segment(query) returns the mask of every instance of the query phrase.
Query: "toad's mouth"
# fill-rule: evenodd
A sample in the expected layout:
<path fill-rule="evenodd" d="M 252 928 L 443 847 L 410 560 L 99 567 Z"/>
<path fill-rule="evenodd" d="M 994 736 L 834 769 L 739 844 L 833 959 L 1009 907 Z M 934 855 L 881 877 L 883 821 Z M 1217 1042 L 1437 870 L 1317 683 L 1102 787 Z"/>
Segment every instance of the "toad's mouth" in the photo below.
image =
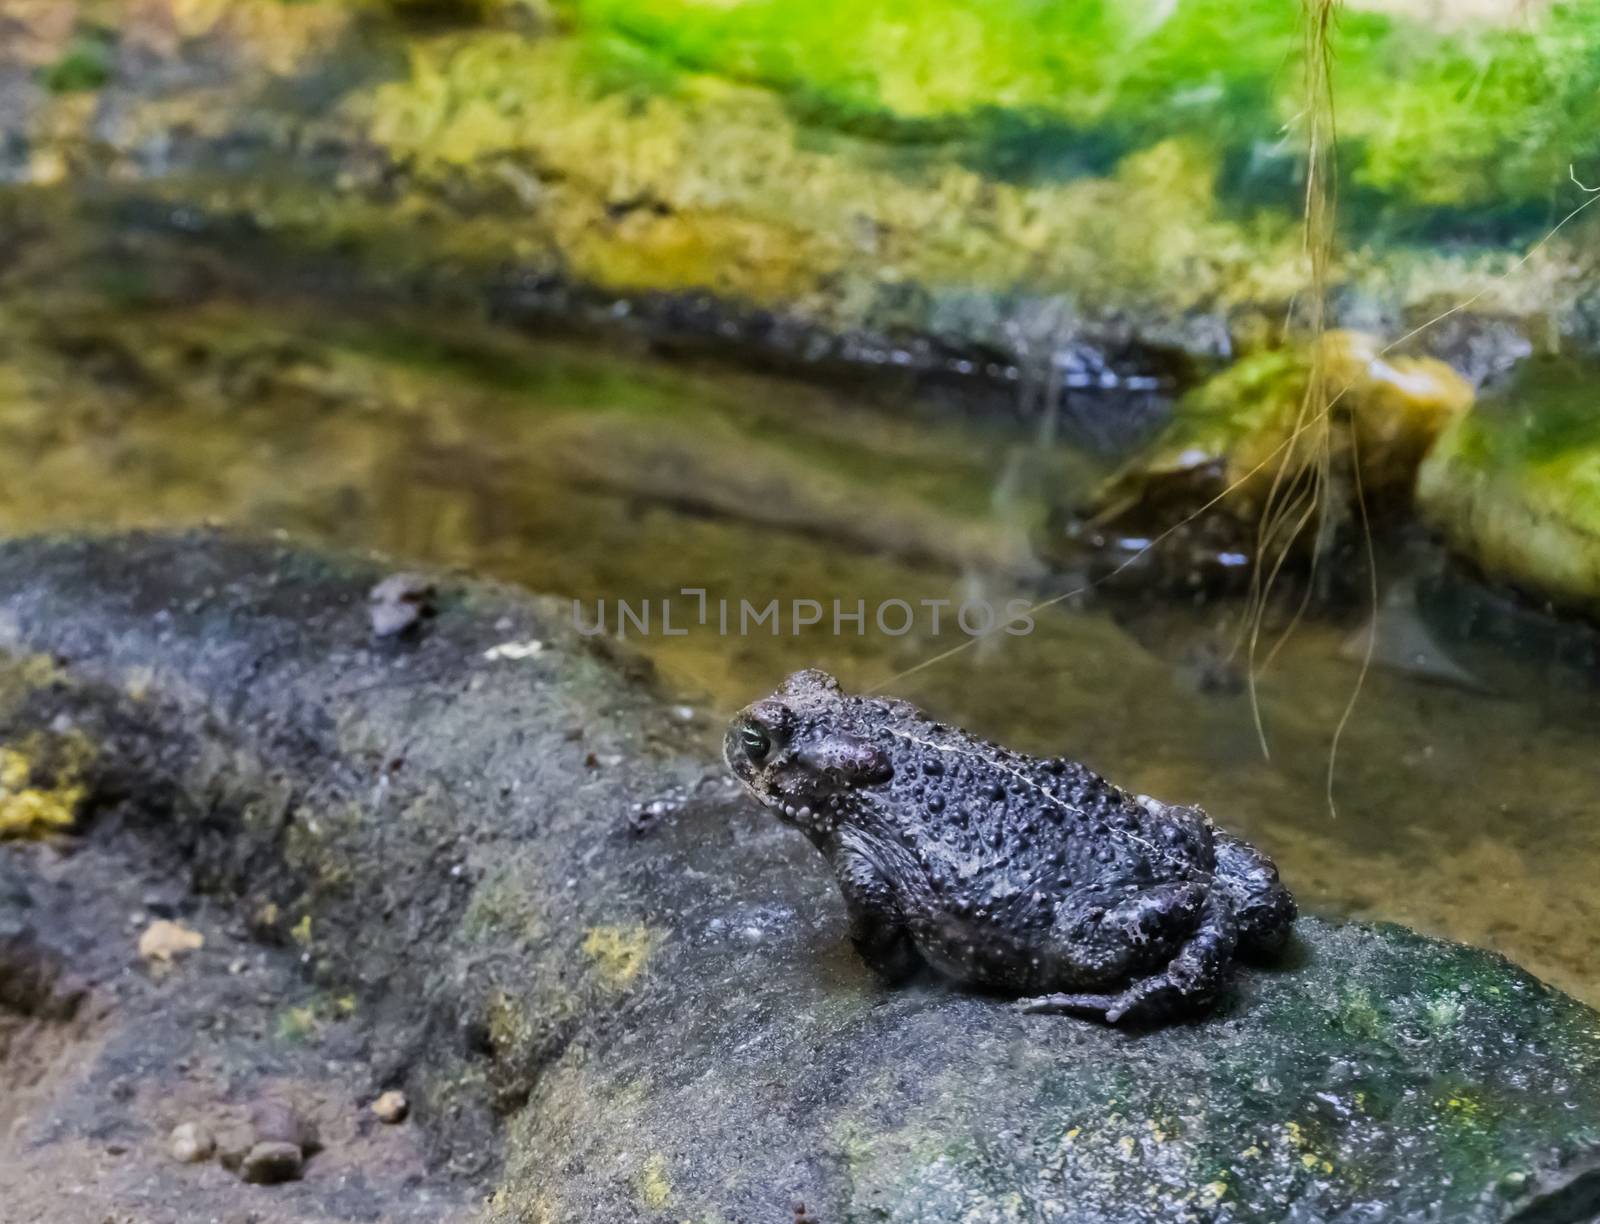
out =
<path fill-rule="evenodd" d="M 814 814 L 813 808 L 807 804 L 795 804 L 791 802 L 787 802 L 776 796 L 757 794 L 756 796 L 761 803 L 768 808 L 778 812 L 789 819 L 802 822 L 810 820 Z"/>

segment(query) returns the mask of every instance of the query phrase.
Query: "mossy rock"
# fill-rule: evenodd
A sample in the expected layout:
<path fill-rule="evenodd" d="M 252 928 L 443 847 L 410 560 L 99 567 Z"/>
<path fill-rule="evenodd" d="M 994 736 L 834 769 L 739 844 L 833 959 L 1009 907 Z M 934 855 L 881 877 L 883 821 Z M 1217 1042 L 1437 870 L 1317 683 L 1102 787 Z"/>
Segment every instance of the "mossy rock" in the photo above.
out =
<path fill-rule="evenodd" d="M 1179 0 L 1175 3 L 1041 5 L 1027 0 L 816 0 L 803 9 L 775 0 L 567 0 L 563 6 L 580 24 L 614 31 L 685 68 L 770 85 L 813 119 L 868 132 L 964 138 L 996 170 L 1051 176 L 1104 166 L 1130 149 L 1181 133 L 1201 134 L 1234 171 L 1234 187 L 1248 191 L 1253 175 L 1287 187 L 1287 165 L 1262 150 L 1266 133 L 1296 117 L 1303 106 L 1297 72 L 1284 70 L 1285 53 L 1297 47 L 1299 6 L 1268 0 Z M 1596 152 L 1600 73 L 1586 52 L 1600 34 L 1600 18 L 1584 5 L 1563 4 L 1536 13 L 1514 5 L 1478 6 L 1477 18 L 1439 24 L 1422 5 L 1390 4 L 1346 8 L 1336 29 L 1339 125 L 1349 180 L 1360 202 L 1382 197 L 1408 208 L 1516 209 L 1550 194 L 1549 168 Z"/>
<path fill-rule="evenodd" d="M 1166 426 L 1066 516 L 1064 536 L 1049 545 L 1068 553 L 1089 541 L 1099 548 L 1143 549 L 1153 537 L 1162 540 L 1156 555 L 1170 554 L 1191 572 L 1217 567 L 1242 575 L 1253 556 L 1268 507 L 1281 514 L 1292 493 L 1302 498 L 1306 473 L 1323 471 L 1326 519 L 1322 525 L 1323 541 L 1358 514 L 1358 496 L 1370 512 L 1407 505 L 1419 463 L 1441 433 L 1473 404 L 1474 388 L 1447 363 L 1428 356 L 1388 356 L 1377 337 L 1336 329 L 1309 348 L 1268 348 L 1246 356 L 1180 398 Z M 1319 532 L 1305 529 L 1298 542 L 1308 550 Z M 1309 503 L 1295 502 L 1291 520 Z"/>
<path fill-rule="evenodd" d="M 738 1221 L 810 1216 L 837 1221 L 1536 1221 L 1577 1224 L 1600 1208 L 1600 1016 L 1491 954 L 1388 927 L 1305 920 L 1280 966 L 1243 972 L 1210 1017 L 1144 1032 L 1018 1012 L 1010 1003 L 925 984 L 886 991 L 853 956 L 833 883 L 812 848 L 725 783 L 711 724 L 702 738 L 664 705 L 624 657 L 572 629 L 568 605 L 462 579 L 439 580 L 437 616 L 409 643 L 371 641 L 364 593 L 386 570 L 372 563 L 213 534 L 51 539 L 0 544 L 0 647 L 61 664 L 1 686 L 0 731 L 71 721 L 97 749 L 88 785 L 144 812 L 130 822 L 226 904 L 279 932 L 332 1002 L 271 1039 L 303 1049 L 325 1024 L 353 1025 L 380 1081 L 406 1088 L 437 1163 L 472 1169 L 485 1220 Z M 128 1033 L 81 1069 L 97 1108 L 37 1101 L 32 1136 L 65 1152 L 123 1100 L 175 1091 L 177 1071 Z M 163 1160 L 139 1173 L 140 1205 L 195 1191 L 192 1170 Z M 308 1176 L 295 1209 L 322 1220 L 344 1181 Z M 666 797 L 667 815 L 640 826 L 638 805 Z M 494 645 L 532 639 L 543 649 L 509 656 Z M 176 993 L 163 1014 L 191 1015 Z"/>
<path fill-rule="evenodd" d="M 1284 130 L 1299 117 L 1297 5 L 1269 0 L 1196 0 L 1128 5 L 820 0 L 801 9 L 765 0 L 591 0 L 413 3 L 402 0 L 162 0 L 125 12 L 104 40 L 24 10 L 24 35 L 0 47 L 0 75 L 29 83 L 0 114 L 6 182 L 55 186 L 97 201 L 127 197 L 192 237 L 214 225 L 233 260 L 251 235 L 278 274 L 301 258 L 400 292 L 490 301 L 501 313 L 616 320 L 809 363 L 823 357 L 973 383 L 1005 397 L 1060 357 L 1070 395 L 1102 399 L 1102 416 L 1130 415 L 1151 391 L 1183 390 L 1237 352 L 1241 318 L 1283 320 L 1305 287 L 1298 152 Z M 1407 328 L 1469 298 L 1476 316 L 1581 334 L 1593 264 L 1592 217 L 1575 219 L 1531 264 L 1512 261 L 1578 193 L 1564 171 L 1596 154 L 1595 13 L 1566 3 L 1435 29 L 1398 4 L 1344 13 L 1336 43 L 1345 259 L 1333 271 L 1353 322 Z"/>
<path fill-rule="evenodd" d="M 1422 515 L 1458 551 L 1486 573 L 1519 586 L 1537 596 L 1577 610 L 1600 615 L 1600 413 L 1595 412 L 1594 371 L 1549 360 L 1528 367 L 1513 386 L 1481 404 L 1447 431 L 1419 471 L 1416 498 Z"/>

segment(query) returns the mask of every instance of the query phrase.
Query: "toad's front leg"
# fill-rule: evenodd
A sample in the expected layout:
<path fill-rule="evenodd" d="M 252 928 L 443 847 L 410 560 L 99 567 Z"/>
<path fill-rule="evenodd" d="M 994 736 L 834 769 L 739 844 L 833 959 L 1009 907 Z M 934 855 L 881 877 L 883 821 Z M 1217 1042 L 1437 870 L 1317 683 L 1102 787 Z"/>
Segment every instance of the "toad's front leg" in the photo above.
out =
<path fill-rule="evenodd" d="M 923 961 L 910 936 L 900 904 L 887 877 L 864 851 L 848 846 L 832 856 L 834 869 L 848 914 L 850 938 L 861 957 L 878 976 L 891 983 L 904 981 L 922 967 Z"/>

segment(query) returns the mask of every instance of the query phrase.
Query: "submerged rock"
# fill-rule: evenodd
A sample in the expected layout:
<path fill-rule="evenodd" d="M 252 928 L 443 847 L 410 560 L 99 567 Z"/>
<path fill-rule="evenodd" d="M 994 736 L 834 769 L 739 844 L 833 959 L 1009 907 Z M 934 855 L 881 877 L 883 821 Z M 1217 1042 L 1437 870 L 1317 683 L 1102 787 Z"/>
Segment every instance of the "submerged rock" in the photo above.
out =
<path fill-rule="evenodd" d="M 826 870 L 806 843 L 725 785 L 713 751 L 598 641 L 575 633 L 568 606 L 486 584 L 441 580 L 440 615 L 413 652 L 371 649 L 364 598 L 376 575 L 370 564 L 204 533 L 0 544 L 0 645 L 15 653 L 49 651 L 69 661 L 56 681 L 0 691 L 0 739 L 69 708 L 100 750 L 90 786 L 144 806 L 126 819 L 184 862 L 194 882 L 246 915 L 277 904 L 314 981 L 348 993 L 378 1083 L 404 1079 L 438 1164 L 476 1181 L 489 1220 L 661 1220 L 987 1221 L 1588 1220 L 1600 1204 L 1600 1016 L 1491 954 L 1387 927 L 1305 920 L 1283 966 L 1243 972 L 1210 1018 L 1133 1033 L 1068 1018 L 1021 1015 L 1009 1002 L 926 985 L 882 990 L 848 947 L 843 911 Z M 483 660 L 508 615 L 547 645 L 514 669 Z M 636 831 L 634 806 L 679 785 L 686 798 L 670 820 Z M 73 1113 L 57 1111 L 46 1145 L 74 1142 Z"/>

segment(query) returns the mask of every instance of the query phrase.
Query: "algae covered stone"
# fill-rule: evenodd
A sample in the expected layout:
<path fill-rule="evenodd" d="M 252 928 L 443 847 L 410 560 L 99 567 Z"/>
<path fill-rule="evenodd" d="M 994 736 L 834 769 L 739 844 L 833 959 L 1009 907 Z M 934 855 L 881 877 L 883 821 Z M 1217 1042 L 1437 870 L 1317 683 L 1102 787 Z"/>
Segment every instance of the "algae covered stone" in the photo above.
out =
<path fill-rule="evenodd" d="M 1324 335 L 1311 349 L 1273 348 L 1247 355 L 1182 397 L 1165 429 L 1093 494 L 1084 512 L 1095 523 L 1114 524 L 1130 516 L 1173 521 L 1202 507 L 1253 525 L 1275 488 L 1287 488 L 1295 474 L 1326 461 L 1339 500 L 1352 502 L 1358 489 L 1349 472 L 1358 463 L 1361 495 L 1378 501 L 1406 497 L 1420 460 L 1441 432 L 1471 407 L 1474 393 L 1469 383 L 1445 362 L 1427 356 L 1389 356 L 1377 337 L 1339 329 Z M 1326 410 L 1306 398 L 1315 359 L 1324 372 Z"/>
<path fill-rule="evenodd" d="M 437 1160 L 468 1171 L 489 1221 L 582 1220 L 596 1224 L 781 1218 L 797 1200 L 823 1221 L 1258 1222 L 1356 1220 L 1579 1224 L 1600 1205 L 1600 1015 L 1490 954 L 1390 927 L 1304 920 L 1282 966 L 1242 973 L 1208 1019 L 1144 1032 L 1016 1011 L 1008 1002 L 921 983 L 883 990 L 851 953 L 833 882 L 805 841 L 720 784 L 721 766 L 644 681 L 575 631 L 568 606 L 488 584 L 440 579 L 440 614 L 412 664 L 368 647 L 364 594 L 384 572 L 373 563 L 211 533 L 0 542 L 0 647 L 36 653 L 73 645 L 66 673 L 29 696 L 33 717 L 121 729 L 96 741 L 154 836 L 225 904 L 249 914 L 268 900 L 313 917 L 318 937 L 300 950 L 319 985 L 361 996 L 350 1016 L 383 1079 L 402 1076 Z M 517 668 L 483 659 L 511 618 L 547 646 Z M 641 834 L 629 814 L 675 783 L 687 799 L 672 815 Z M 356 812 L 308 849 L 285 831 L 313 812 Z M 79 1142 L 84 1113 L 46 1101 L 60 1143 Z M 119 681 L 135 665 L 149 669 L 152 689 L 136 701 Z M 304 1181 L 307 1207 L 340 1179 Z"/>
<path fill-rule="evenodd" d="M 1418 473 L 1417 502 L 1423 517 L 1457 550 L 1486 572 L 1565 606 L 1600 613 L 1600 412 L 1596 408 L 1597 373 L 1589 368 L 1548 361 L 1532 364 L 1511 388 L 1480 404 L 1445 433 Z"/>

